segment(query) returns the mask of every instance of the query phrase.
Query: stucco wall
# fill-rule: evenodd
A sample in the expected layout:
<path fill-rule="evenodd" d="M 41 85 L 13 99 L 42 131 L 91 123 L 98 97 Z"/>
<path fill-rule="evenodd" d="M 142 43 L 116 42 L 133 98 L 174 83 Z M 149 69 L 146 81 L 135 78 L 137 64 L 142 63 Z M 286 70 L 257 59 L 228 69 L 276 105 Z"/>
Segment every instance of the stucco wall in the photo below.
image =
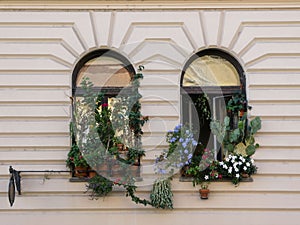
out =
<path fill-rule="evenodd" d="M 3 9 L 0 14 L 0 194 L 0 219 L 7 224 L 32 224 L 31 219 L 40 224 L 91 224 L 97 222 L 102 224 L 154 224 L 233 224 L 297 224 L 299 219 L 300 201 L 299 189 L 300 185 L 300 143 L 299 139 L 300 109 L 299 98 L 300 74 L 299 56 L 300 48 L 300 17 L 299 8 L 260 8 L 252 7 L 234 9 L 218 7 L 218 8 L 180 10 L 177 5 L 177 10 L 128 10 L 84 10 L 72 9 L 48 10 L 45 5 L 43 9 L 33 10 L 29 9 L 18 11 Z M 247 79 L 247 91 L 249 103 L 253 108 L 250 116 L 262 116 L 262 129 L 256 137 L 261 146 L 255 155 L 259 170 L 252 183 L 242 183 L 237 188 L 226 182 L 211 184 L 211 195 L 208 201 L 200 200 L 197 191 L 190 183 L 184 183 L 174 179 L 173 183 L 175 207 L 174 211 L 164 211 L 136 205 L 119 190 L 102 200 L 91 201 L 85 193 L 85 183 L 69 183 L 69 174 L 22 174 L 22 196 L 17 196 L 14 206 L 10 207 L 7 199 L 8 167 L 12 164 L 16 170 L 42 170 L 46 169 L 65 170 L 65 160 L 70 144 L 68 127 L 71 114 L 70 100 L 72 71 L 76 63 L 85 53 L 100 47 L 109 47 L 128 57 L 135 67 L 143 63 L 145 67 L 141 91 L 144 97 L 142 103 L 143 114 L 149 116 L 150 120 L 145 127 L 145 133 L 143 141 L 147 156 L 144 160 L 144 177 L 149 176 L 153 159 L 166 145 L 164 140 L 166 131 L 173 128 L 179 121 L 180 97 L 180 80 L 181 70 L 189 57 L 199 50 L 211 47 L 223 49 L 236 57 L 244 68 Z M 139 195 L 147 196 L 151 187 L 140 182 Z"/>

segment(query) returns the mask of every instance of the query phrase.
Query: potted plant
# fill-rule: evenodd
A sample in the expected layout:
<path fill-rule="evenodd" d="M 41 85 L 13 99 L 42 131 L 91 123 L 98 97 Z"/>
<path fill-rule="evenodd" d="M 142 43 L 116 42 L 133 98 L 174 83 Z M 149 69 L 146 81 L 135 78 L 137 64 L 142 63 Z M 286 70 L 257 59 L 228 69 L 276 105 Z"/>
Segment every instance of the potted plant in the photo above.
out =
<path fill-rule="evenodd" d="M 234 185 L 238 185 L 241 180 L 242 180 L 243 176 L 244 176 L 248 177 L 257 172 L 257 167 L 255 166 L 254 161 L 250 156 L 244 156 L 236 154 L 231 154 L 223 160 L 224 161 L 219 162 L 219 168 L 218 170 L 222 176 L 231 179 L 231 180 Z"/>
<path fill-rule="evenodd" d="M 73 143 L 69 152 L 68 155 L 66 162 L 67 167 L 69 167 L 70 168 L 72 172 L 72 176 L 83 177 L 87 177 L 88 175 L 89 166 L 87 162 L 83 156 L 77 144 L 75 143 Z"/>
<path fill-rule="evenodd" d="M 202 182 L 200 185 L 201 188 L 199 190 L 200 198 L 203 199 L 208 199 L 208 196 L 210 191 L 208 187 L 209 186 L 209 182 Z"/>

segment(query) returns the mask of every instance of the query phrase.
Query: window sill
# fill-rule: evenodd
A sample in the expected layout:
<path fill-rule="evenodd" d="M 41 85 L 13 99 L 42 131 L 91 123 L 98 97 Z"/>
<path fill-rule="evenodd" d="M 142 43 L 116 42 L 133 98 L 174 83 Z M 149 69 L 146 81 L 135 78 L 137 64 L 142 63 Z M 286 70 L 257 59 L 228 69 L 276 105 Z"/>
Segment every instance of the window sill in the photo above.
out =
<path fill-rule="evenodd" d="M 73 183 L 78 182 L 85 182 L 90 181 L 88 180 L 92 178 L 86 177 L 71 177 L 69 180 L 69 182 L 75 182 Z M 143 177 L 136 177 L 134 178 L 136 182 L 141 182 L 143 181 Z M 111 177 L 108 179 L 112 180 L 116 179 L 115 177 Z"/>
<path fill-rule="evenodd" d="M 193 177 L 179 177 L 179 181 L 182 182 L 193 182 Z M 247 177 L 249 178 L 242 178 L 240 182 L 253 182 L 253 178 L 251 177 Z M 224 178 L 220 180 L 211 181 L 214 182 L 231 182 L 231 179 L 227 178 Z"/>

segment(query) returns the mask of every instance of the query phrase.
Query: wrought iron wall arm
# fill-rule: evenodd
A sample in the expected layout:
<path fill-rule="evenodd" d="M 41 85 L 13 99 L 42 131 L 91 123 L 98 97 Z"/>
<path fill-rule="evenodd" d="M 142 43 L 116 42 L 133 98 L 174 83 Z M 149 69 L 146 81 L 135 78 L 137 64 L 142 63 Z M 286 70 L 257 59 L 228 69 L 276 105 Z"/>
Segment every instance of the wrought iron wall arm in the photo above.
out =
<path fill-rule="evenodd" d="M 15 195 L 17 189 L 18 195 L 21 195 L 21 173 L 69 173 L 72 171 L 68 170 L 20 170 L 22 171 L 15 170 L 11 165 L 9 168 L 9 172 L 11 175 L 9 182 L 8 189 L 8 197 L 10 204 L 10 206 L 13 206 L 15 199 Z"/>

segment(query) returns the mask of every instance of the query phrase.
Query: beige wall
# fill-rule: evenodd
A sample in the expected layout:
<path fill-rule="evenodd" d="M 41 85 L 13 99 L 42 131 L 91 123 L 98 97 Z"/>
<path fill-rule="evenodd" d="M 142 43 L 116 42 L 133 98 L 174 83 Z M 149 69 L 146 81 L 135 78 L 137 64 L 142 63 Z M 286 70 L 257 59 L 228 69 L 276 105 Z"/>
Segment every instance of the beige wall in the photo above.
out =
<path fill-rule="evenodd" d="M 299 175 L 300 157 L 299 125 L 300 121 L 299 89 L 300 83 L 300 17 L 299 8 L 264 8 L 248 7 L 244 10 L 242 5 L 235 5 L 240 9 L 221 8 L 216 10 L 200 9 L 178 10 L 182 5 L 176 5 L 177 10 L 115 10 L 60 10 L 47 10 L 47 5 L 35 10 L 10 11 L 8 5 L 1 5 L 0 24 L 0 190 L 0 219 L 7 224 L 32 224 L 31 219 L 36 223 L 47 224 L 91 224 L 97 222 L 102 224 L 154 224 L 233 224 L 298 224 L 300 205 L 300 179 Z M 85 193 L 85 183 L 69 183 L 69 174 L 22 174 L 22 196 L 17 196 L 14 206 L 10 209 L 7 197 L 8 167 L 12 164 L 16 170 L 40 170 L 47 169 L 64 170 L 66 155 L 69 149 L 69 139 L 68 126 L 71 114 L 70 100 L 71 90 L 71 74 L 76 63 L 84 54 L 99 47 L 109 47 L 118 51 L 130 59 L 135 67 L 143 63 L 145 68 L 141 91 L 144 97 L 142 103 L 143 113 L 150 116 L 150 121 L 145 127 L 144 146 L 148 154 L 144 162 L 144 176 L 151 174 L 153 158 L 166 146 L 164 139 L 166 131 L 173 128 L 179 121 L 180 101 L 179 86 L 181 71 L 186 61 L 193 53 L 205 48 L 216 47 L 227 51 L 237 57 L 246 72 L 248 99 L 253 108 L 250 116 L 262 116 L 263 126 L 257 137 L 261 147 L 255 155 L 259 170 L 252 183 L 243 183 L 237 188 L 226 182 L 212 184 L 210 198 L 207 202 L 200 200 L 197 191 L 190 183 L 184 183 L 174 179 L 173 184 L 175 199 L 175 209 L 171 211 L 164 211 L 136 205 L 119 190 L 103 200 L 91 201 Z M 140 182 L 139 194 L 147 196 L 151 186 Z"/>

